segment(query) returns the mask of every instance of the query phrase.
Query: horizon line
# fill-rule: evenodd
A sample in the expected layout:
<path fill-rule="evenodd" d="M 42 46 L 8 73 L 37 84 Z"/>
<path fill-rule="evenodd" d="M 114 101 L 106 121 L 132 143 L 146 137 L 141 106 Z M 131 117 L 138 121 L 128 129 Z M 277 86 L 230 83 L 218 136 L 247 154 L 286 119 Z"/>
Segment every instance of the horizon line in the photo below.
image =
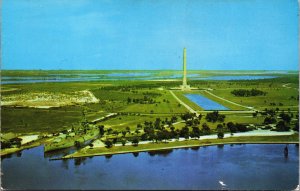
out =
<path fill-rule="evenodd" d="M 1 71 L 92 71 L 90 70 L 97 71 L 183 71 L 180 69 L 1 69 Z M 299 71 L 299 69 L 189 69 L 186 71 Z"/>

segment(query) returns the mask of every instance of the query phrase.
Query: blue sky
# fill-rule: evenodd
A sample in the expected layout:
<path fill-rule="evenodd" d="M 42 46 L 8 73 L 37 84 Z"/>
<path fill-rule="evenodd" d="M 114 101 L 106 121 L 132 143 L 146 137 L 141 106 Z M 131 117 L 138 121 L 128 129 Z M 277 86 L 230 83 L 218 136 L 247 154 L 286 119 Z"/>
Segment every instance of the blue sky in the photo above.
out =
<path fill-rule="evenodd" d="M 182 53 L 183 47 L 187 47 L 187 57 L 188 69 L 209 70 L 298 70 L 298 7 L 297 0 L 117 0 L 2 0 L 2 69 L 182 69 Z"/>

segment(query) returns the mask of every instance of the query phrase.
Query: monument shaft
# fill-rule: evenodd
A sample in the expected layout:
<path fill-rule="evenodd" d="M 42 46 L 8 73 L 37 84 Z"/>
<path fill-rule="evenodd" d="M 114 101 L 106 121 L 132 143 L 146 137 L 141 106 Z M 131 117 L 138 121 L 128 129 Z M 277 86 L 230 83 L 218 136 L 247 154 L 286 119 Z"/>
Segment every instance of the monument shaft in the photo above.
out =
<path fill-rule="evenodd" d="M 184 48 L 183 51 L 183 81 L 181 86 L 180 84 L 180 88 L 182 91 L 191 90 L 191 88 L 188 84 L 187 86 L 187 70 L 186 55 L 186 48 Z"/>

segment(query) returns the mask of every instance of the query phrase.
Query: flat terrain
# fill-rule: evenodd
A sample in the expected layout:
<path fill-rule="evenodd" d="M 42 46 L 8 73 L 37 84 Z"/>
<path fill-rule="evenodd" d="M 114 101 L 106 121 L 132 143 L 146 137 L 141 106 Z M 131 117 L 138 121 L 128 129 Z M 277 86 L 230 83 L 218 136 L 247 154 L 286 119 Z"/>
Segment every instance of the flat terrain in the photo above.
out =
<path fill-rule="evenodd" d="M 267 71 L 189 71 L 188 83 L 198 90 L 185 91 L 170 89 L 178 87 L 181 83 L 181 71 L 2 71 L 3 80 L 12 84 L 1 84 L 1 136 L 4 137 L 10 133 L 14 133 L 14 138 L 19 137 L 38 135 L 45 138 L 53 136 L 52 141 L 60 137 L 74 137 L 61 141 L 66 145 L 74 145 L 76 141 L 82 142 L 79 138 L 86 132 L 93 132 L 85 139 L 92 139 L 95 135 L 104 137 L 108 140 L 115 140 L 119 145 L 123 138 L 131 141 L 136 137 L 141 140 L 150 123 L 154 135 L 158 136 L 159 132 L 171 132 L 176 131 L 177 136 L 184 136 L 179 132 L 187 126 L 190 134 L 196 126 L 203 134 L 203 126 L 207 125 L 212 133 L 216 133 L 221 130 L 217 126 L 222 126 L 221 132 L 230 132 L 227 126 L 228 122 L 242 124 L 253 129 L 262 128 L 275 128 L 278 122 L 282 121 L 280 114 L 284 111 L 290 118 L 287 124 L 290 129 L 294 129 L 299 120 L 299 77 L 296 71 L 275 72 Z M 184 96 L 186 94 L 199 94 L 228 108 L 228 111 L 218 112 L 225 117 L 222 121 L 210 121 L 205 117 L 213 111 L 207 111 Z M 272 76 L 277 77 L 270 79 L 240 80 L 212 80 L 212 77 L 225 76 L 242 76 L 240 75 L 255 76 Z M 237 96 L 232 93 L 233 90 L 241 90 L 250 91 L 254 89 L 264 92 L 264 95 L 246 96 Z M 203 116 L 190 124 L 183 116 L 190 111 Z M 265 123 L 267 117 L 273 117 L 271 124 Z M 103 135 L 98 135 L 101 126 L 103 126 Z M 199 80 L 198 77 L 209 77 L 208 80 Z M 87 123 L 91 129 L 87 129 Z M 34 83 L 29 80 L 38 81 Z"/>

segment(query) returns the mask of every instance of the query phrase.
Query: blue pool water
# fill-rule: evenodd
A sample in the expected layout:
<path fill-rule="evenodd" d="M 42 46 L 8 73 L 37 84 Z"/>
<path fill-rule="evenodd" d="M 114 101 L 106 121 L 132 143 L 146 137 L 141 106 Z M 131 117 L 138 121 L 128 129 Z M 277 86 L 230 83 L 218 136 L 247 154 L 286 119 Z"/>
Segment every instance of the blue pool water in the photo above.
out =
<path fill-rule="evenodd" d="M 205 110 L 229 110 L 228 108 L 220 104 L 205 97 L 197 94 L 185 94 L 186 97 L 190 100 L 195 103 L 199 106 Z"/>

